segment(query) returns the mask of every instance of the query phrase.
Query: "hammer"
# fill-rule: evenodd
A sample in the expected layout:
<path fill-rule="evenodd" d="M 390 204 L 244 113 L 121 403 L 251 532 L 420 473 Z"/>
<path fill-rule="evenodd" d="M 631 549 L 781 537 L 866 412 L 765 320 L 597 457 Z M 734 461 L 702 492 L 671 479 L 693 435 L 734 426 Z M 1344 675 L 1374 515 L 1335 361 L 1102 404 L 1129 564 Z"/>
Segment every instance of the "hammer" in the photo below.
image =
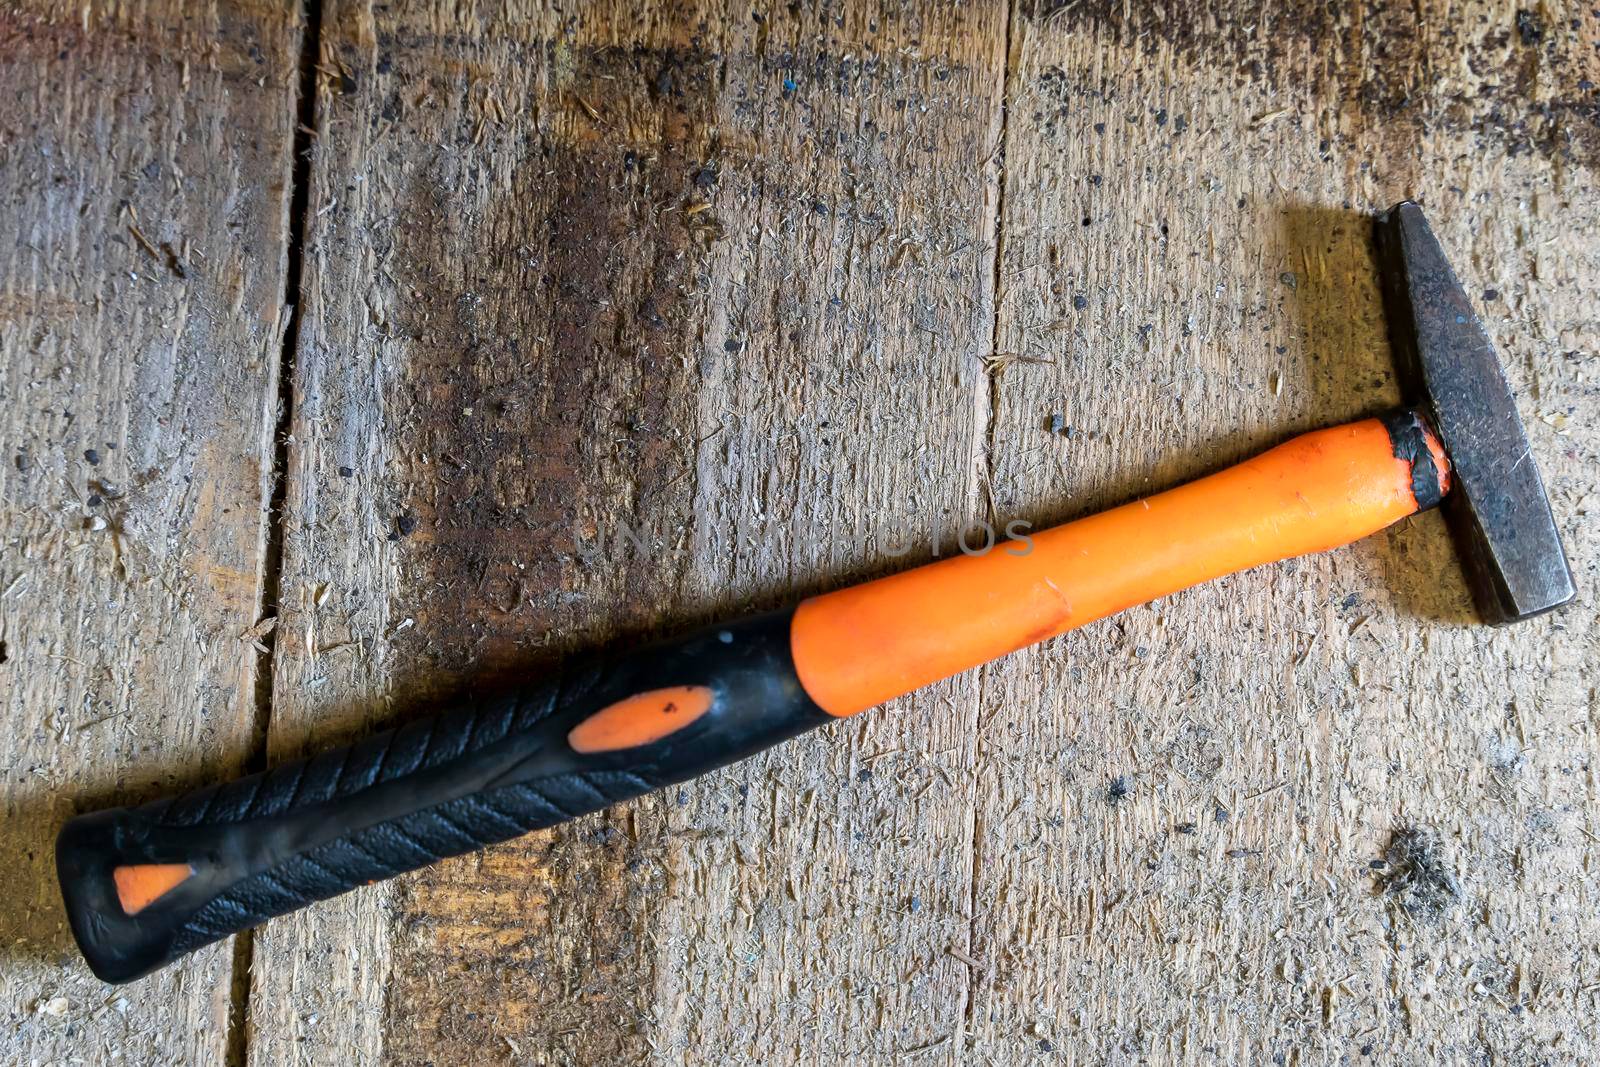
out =
<path fill-rule="evenodd" d="M 1572 600 L 1575 586 L 1528 442 L 1490 342 L 1417 204 L 1405 201 L 1376 219 L 1376 235 L 1391 337 L 1409 405 L 1393 413 L 1309 433 L 1202 480 L 1036 534 L 805 600 L 794 608 L 729 622 L 662 644 L 597 657 L 496 699 L 468 703 L 352 745 L 178 797 L 80 815 L 57 838 L 57 868 L 71 929 L 93 973 L 110 983 L 134 980 L 212 941 L 344 891 L 582 815 L 710 771 L 802 733 L 1129 607 L 1235 571 L 1347 544 L 1442 502 L 1483 620 L 1498 623 L 1529 618 Z"/>

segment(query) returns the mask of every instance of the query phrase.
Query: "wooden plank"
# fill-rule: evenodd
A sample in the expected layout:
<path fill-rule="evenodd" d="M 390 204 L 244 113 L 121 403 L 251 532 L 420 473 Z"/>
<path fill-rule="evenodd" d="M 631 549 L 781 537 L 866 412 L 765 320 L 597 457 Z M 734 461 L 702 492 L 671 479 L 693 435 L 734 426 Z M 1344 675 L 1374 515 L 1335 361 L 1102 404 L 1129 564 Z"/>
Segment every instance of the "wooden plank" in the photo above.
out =
<path fill-rule="evenodd" d="M 63 5 L 25 2 L 0 15 L 0 429 L 0 733 L 6 738 L 0 848 L 0 999 L 7 1018 L 0 1051 L 4 1063 L 221 1063 L 227 1052 L 233 955 L 223 943 L 135 985 L 114 991 L 91 977 L 71 945 L 52 863 L 54 833 L 72 812 L 188 786 L 238 771 L 255 743 L 256 649 L 243 636 L 259 616 L 281 336 L 298 25 L 294 5 Z"/>
<path fill-rule="evenodd" d="M 994 238 L 1006 12 L 1001 3 L 766 7 L 766 19 L 730 42 L 719 120 L 728 172 L 714 205 L 732 232 L 714 248 L 702 332 L 695 546 L 686 574 L 695 602 L 736 607 L 768 591 L 780 601 L 957 551 L 957 535 L 989 517 L 983 480 L 993 335 Z M 895 1063 L 914 1053 L 922 1063 L 959 1062 L 970 976 L 966 918 L 971 888 L 975 675 L 965 675 L 803 740 L 680 795 L 664 841 L 668 896 L 654 925 L 658 960 L 648 1047 L 663 1062 Z"/>
<path fill-rule="evenodd" d="M 1458 570 L 1438 516 L 1424 516 L 1352 549 L 1235 577 L 1120 616 L 998 665 L 985 675 L 980 729 L 973 1061 L 1029 1063 L 1049 1048 L 1092 1063 L 1593 1061 L 1596 924 L 1592 684 L 1580 664 L 1596 662 L 1593 591 L 1557 618 L 1499 631 L 1470 625 Z M 1159 6 L 1027 4 L 1014 29 L 997 347 L 1047 359 L 1008 369 L 996 406 L 994 494 L 1001 513 L 1060 519 L 1176 483 L 1304 428 L 1370 413 L 1396 401 L 1364 213 L 1412 195 L 1422 198 L 1499 342 L 1580 576 L 1595 573 L 1595 313 L 1598 132 L 1592 123 L 1596 25 L 1588 13 L 1479 4 Z M 1407 915 L 1378 862 L 1408 825 L 1431 827 L 1460 893 L 1437 917 Z M 1047 432 L 1057 412 L 1073 433 Z"/>
<path fill-rule="evenodd" d="M 1005 9 L 861 5 L 824 13 L 597 3 L 574 15 L 536 5 L 495 16 L 456 6 L 338 4 L 323 12 L 322 85 L 287 510 L 272 744 L 275 758 L 417 710 L 432 698 L 507 681 L 598 640 L 779 599 L 881 566 L 884 545 L 931 537 L 984 514 L 978 467 L 986 418 L 995 173 Z M 257 941 L 250 1062 L 696 1062 L 708 1057 L 888 1058 L 918 1045 L 952 1058 L 969 978 L 964 955 L 971 848 L 970 766 L 976 682 L 969 677 L 872 721 L 837 728 L 683 790 L 366 891 L 269 925 Z"/>

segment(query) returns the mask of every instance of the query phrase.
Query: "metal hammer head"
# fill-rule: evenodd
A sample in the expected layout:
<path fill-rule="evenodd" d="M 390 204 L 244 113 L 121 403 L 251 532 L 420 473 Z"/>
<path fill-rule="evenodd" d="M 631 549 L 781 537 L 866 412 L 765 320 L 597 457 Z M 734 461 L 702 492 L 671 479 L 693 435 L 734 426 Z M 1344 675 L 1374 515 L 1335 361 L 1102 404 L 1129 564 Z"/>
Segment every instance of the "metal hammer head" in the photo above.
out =
<path fill-rule="evenodd" d="M 1404 201 L 1376 219 L 1377 248 L 1391 340 L 1407 403 L 1426 410 L 1450 458 L 1454 487 L 1443 502 L 1444 514 L 1463 556 L 1465 569 L 1481 614 L 1487 622 L 1500 623 L 1529 618 L 1569 602 L 1575 595 L 1574 581 L 1517 408 L 1488 337 L 1417 203 Z"/>

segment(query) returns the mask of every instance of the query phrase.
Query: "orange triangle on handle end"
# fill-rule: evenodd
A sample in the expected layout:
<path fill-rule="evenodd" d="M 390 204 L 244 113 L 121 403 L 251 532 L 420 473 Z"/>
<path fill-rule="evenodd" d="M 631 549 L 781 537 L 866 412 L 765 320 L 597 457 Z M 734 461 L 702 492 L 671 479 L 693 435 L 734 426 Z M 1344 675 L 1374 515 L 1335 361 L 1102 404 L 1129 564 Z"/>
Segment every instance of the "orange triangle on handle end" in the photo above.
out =
<path fill-rule="evenodd" d="M 193 866 L 185 863 L 165 863 L 118 866 L 112 872 L 119 901 L 125 913 L 131 916 L 139 912 L 194 874 Z"/>

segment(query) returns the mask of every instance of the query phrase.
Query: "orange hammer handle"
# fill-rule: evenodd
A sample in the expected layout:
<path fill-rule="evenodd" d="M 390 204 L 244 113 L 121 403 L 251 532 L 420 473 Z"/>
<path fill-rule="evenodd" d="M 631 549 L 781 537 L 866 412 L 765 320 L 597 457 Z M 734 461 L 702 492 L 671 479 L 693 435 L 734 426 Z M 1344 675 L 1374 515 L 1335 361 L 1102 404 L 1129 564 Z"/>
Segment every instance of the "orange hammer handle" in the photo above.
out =
<path fill-rule="evenodd" d="M 971 667 L 1133 606 L 1229 573 L 1350 543 L 1436 503 L 1448 487 L 1448 465 L 1441 443 L 1420 417 L 1408 411 L 1305 434 L 1229 469 L 1172 490 L 972 555 L 963 555 L 807 600 L 796 609 L 790 635 L 796 674 L 815 703 L 833 716 L 848 716 Z"/>

